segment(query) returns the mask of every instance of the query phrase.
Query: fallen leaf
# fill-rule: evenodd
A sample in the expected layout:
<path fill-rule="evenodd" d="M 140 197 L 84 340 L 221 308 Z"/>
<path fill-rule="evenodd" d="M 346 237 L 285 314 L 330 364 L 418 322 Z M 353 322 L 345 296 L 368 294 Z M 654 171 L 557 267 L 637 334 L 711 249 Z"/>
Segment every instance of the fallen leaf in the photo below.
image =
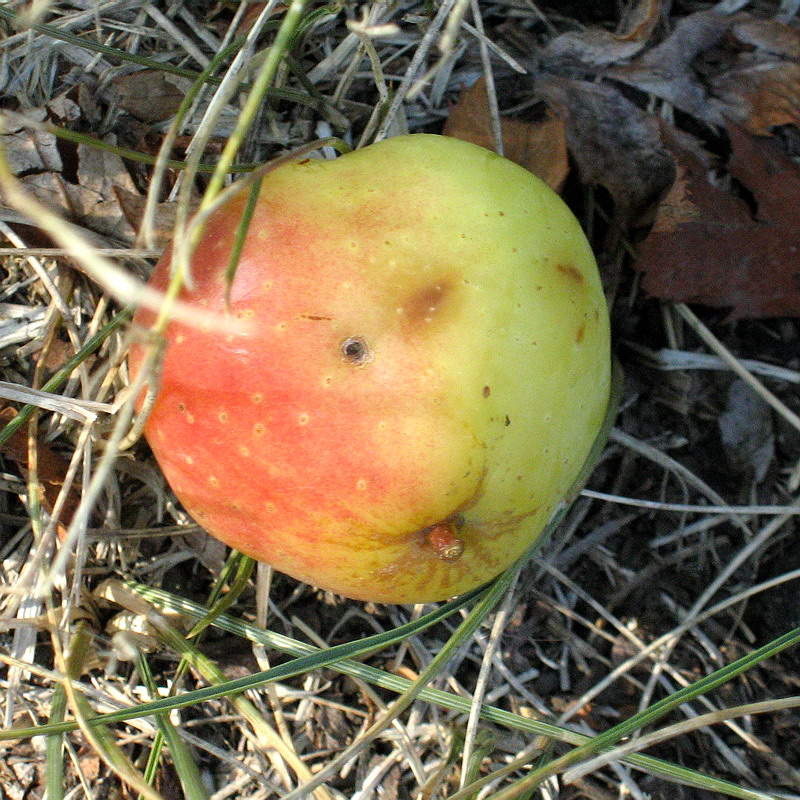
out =
<path fill-rule="evenodd" d="M 722 105 L 723 113 L 756 135 L 771 135 L 775 128 L 787 124 L 800 125 L 800 30 L 774 20 L 757 19 L 742 14 L 731 28 L 731 37 L 738 42 L 740 48 L 729 68 L 712 77 L 710 81 L 711 92 Z"/>
<path fill-rule="evenodd" d="M 36 442 L 38 479 L 42 494 L 40 499 L 48 513 L 52 511 L 58 496 L 62 489 L 68 468 L 70 463 L 57 453 L 52 448 L 41 436 Z M 0 446 L 0 453 L 16 463 L 23 475 L 28 475 L 28 442 L 27 427 L 23 426 L 4 442 Z M 58 528 L 59 539 L 63 539 L 66 534 L 66 530 L 80 502 L 80 493 L 74 483 L 70 488 L 62 511 Z M 18 413 L 11 406 L 0 409 L 0 428 L 4 428 Z"/>
<path fill-rule="evenodd" d="M 549 110 L 540 122 L 529 122 L 503 117 L 502 126 L 504 154 L 507 158 L 524 167 L 540 178 L 557 191 L 561 188 L 569 170 L 564 121 Z M 451 110 L 443 131 L 445 135 L 471 142 L 494 150 L 491 116 L 484 78 L 480 78 L 473 86 L 463 92 L 458 102 Z"/>
<path fill-rule="evenodd" d="M 678 225 L 698 219 L 701 215 L 701 210 L 692 201 L 691 172 L 684 160 L 675 159 L 676 175 L 672 185 L 663 198 L 658 206 L 650 234 L 657 232 L 674 232 Z M 684 150 L 690 152 L 695 163 L 707 171 L 711 169 L 711 157 L 695 138 L 674 128 L 664 135 L 669 137 Z"/>
<path fill-rule="evenodd" d="M 658 124 L 655 119 L 626 99 L 615 87 L 584 81 L 553 77 L 540 83 L 541 95 L 566 118 L 568 150 L 576 162 L 581 179 L 585 184 L 605 186 L 613 199 L 616 217 L 627 227 L 642 225 L 652 221 L 649 216 L 655 205 L 672 184 L 675 174 L 674 160 L 662 143 Z"/>
<path fill-rule="evenodd" d="M 5 155 L 10 170 L 16 175 L 47 170 L 61 171 L 62 161 L 58 150 L 56 136 L 41 129 L 40 124 L 45 118 L 45 111 L 41 109 L 31 109 L 24 114 L 4 111 L 0 117 L 0 147 Z"/>
<path fill-rule="evenodd" d="M 177 211 L 177 202 L 163 202 L 156 205 L 154 228 L 154 243 L 157 248 L 165 248 L 171 241 L 173 237 Z M 118 187 L 114 187 L 114 194 L 127 223 L 133 229 L 138 231 L 145 211 L 146 199 L 143 195 Z M 198 204 L 199 199 L 195 199 Z"/>
<path fill-rule="evenodd" d="M 633 3 L 625 9 L 621 22 L 620 29 L 614 36 L 617 40 L 645 42 L 650 38 L 660 18 L 662 11 L 662 0 L 639 0 L 639 3 Z"/>
<path fill-rule="evenodd" d="M 177 111 L 190 84 L 178 76 L 169 75 L 157 70 L 146 69 L 129 74 L 116 77 L 111 82 L 116 92 L 117 106 L 138 119 L 147 122 L 161 122 L 170 118 Z"/>
<path fill-rule="evenodd" d="M 604 72 L 605 76 L 625 83 L 666 101 L 680 110 L 710 124 L 720 124 L 721 112 L 717 103 L 710 99 L 706 86 L 696 68 L 696 58 L 717 45 L 726 35 L 731 25 L 730 19 L 715 12 L 697 12 L 679 20 L 669 35 L 661 42 L 627 65 L 610 67 Z"/>
<path fill-rule="evenodd" d="M 797 213 L 797 198 L 800 194 L 800 166 L 787 158 L 772 139 L 753 136 L 731 123 L 728 127 L 732 152 L 727 168 L 731 178 L 745 189 L 755 206 L 755 211 L 744 197 L 723 188 L 710 178 L 708 166 L 694 150 L 681 143 L 665 129 L 665 140 L 681 167 L 687 191 L 685 201 L 695 208 L 671 225 L 658 224 L 640 246 L 637 266 L 644 274 L 642 286 L 646 292 L 659 298 L 729 308 L 731 319 L 800 315 L 800 217 Z"/>
<path fill-rule="evenodd" d="M 738 476 L 747 476 L 747 485 L 751 481 L 762 482 L 770 466 L 774 462 L 775 450 L 775 438 L 771 408 L 768 403 L 741 379 L 735 379 L 730 386 L 726 400 L 726 407 L 718 419 L 718 424 L 721 441 L 730 469 Z"/>
<path fill-rule="evenodd" d="M 661 0 L 640 0 L 628 7 L 622 18 L 618 31 L 614 33 L 599 28 L 577 31 L 568 31 L 552 39 L 541 54 L 542 61 L 548 68 L 557 70 L 566 67 L 570 64 L 579 64 L 593 68 L 601 68 L 633 57 L 644 49 L 661 16 L 662 6 Z"/>

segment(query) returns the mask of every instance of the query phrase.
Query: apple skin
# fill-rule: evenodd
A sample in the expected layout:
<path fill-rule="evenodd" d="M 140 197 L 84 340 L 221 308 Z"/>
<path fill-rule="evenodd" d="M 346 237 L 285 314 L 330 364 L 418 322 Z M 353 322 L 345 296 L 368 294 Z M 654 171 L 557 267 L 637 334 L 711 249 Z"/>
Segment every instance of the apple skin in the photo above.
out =
<path fill-rule="evenodd" d="M 196 522 L 225 543 L 296 578 L 352 598 L 387 603 L 425 602 L 457 595 L 490 580 L 522 554 L 539 535 L 578 474 L 604 419 L 609 398 L 610 352 L 607 310 L 593 254 L 575 218 L 556 194 L 526 170 L 477 145 L 437 135 L 417 134 L 389 139 L 330 161 L 306 159 L 279 167 L 265 176 L 226 308 L 224 274 L 247 191 L 237 193 L 212 216 L 192 260 L 193 290 L 183 290 L 181 300 L 202 311 L 233 315 L 248 324 L 247 332 L 232 334 L 170 321 L 157 399 L 144 431 L 171 488 Z M 157 265 L 150 285 L 163 291 L 168 282 L 170 252 Z M 135 322 L 150 327 L 155 316 L 142 308 Z M 142 362 L 142 348 L 132 348 L 132 371 Z"/>

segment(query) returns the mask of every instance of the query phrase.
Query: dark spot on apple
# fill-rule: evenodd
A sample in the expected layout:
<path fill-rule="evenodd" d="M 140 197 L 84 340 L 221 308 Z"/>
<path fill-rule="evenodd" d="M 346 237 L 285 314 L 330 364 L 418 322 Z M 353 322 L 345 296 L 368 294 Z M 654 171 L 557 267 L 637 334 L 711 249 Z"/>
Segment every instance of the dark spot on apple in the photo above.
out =
<path fill-rule="evenodd" d="M 313 321 L 330 320 L 332 319 L 332 317 L 326 316 L 306 314 L 300 314 L 301 318 Z"/>
<path fill-rule="evenodd" d="M 510 417 L 507 414 L 505 417 L 505 426 L 509 426 L 511 423 Z"/>
<path fill-rule="evenodd" d="M 584 284 L 585 280 L 583 275 L 574 265 L 557 264 L 556 268 L 559 272 L 566 276 L 580 285 Z"/>
<path fill-rule="evenodd" d="M 489 386 L 488 385 L 483 387 L 482 393 L 484 398 L 488 398 L 491 394 L 491 390 Z"/>
<path fill-rule="evenodd" d="M 341 351 L 342 355 L 346 361 L 354 365 L 361 365 L 373 360 L 373 355 L 366 342 L 362 337 L 350 337 L 342 342 L 341 347 Z"/>
<path fill-rule="evenodd" d="M 412 293 L 403 304 L 403 310 L 408 321 L 412 323 L 426 323 L 431 322 L 433 318 L 447 303 L 454 290 L 454 285 L 451 280 L 445 278 L 430 283 Z"/>
<path fill-rule="evenodd" d="M 426 542 L 434 551 L 437 557 L 445 561 L 457 561 L 464 552 L 464 541 L 456 536 L 459 525 L 454 521 L 446 521 L 433 526 L 426 531 L 425 536 Z"/>
<path fill-rule="evenodd" d="M 578 328 L 576 332 L 576 342 L 579 343 L 583 341 L 585 334 L 585 324 L 581 324 Z"/>

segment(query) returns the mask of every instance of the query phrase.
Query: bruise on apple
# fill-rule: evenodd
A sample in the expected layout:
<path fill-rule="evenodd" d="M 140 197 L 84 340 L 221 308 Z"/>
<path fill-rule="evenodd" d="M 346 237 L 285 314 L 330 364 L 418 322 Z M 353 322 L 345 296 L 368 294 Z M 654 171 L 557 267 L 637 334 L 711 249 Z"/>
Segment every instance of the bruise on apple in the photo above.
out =
<path fill-rule="evenodd" d="M 448 307 L 452 308 L 455 302 L 456 281 L 452 276 L 446 275 L 435 279 L 412 292 L 402 303 L 398 310 L 408 330 L 413 333 L 425 332 L 426 327 L 434 320 L 438 321 Z"/>

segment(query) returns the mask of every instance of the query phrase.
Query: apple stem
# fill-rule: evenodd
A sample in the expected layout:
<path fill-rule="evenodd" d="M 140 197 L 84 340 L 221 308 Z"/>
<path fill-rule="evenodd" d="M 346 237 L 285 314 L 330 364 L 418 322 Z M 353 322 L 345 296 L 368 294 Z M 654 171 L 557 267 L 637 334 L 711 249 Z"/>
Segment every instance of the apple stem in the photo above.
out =
<path fill-rule="evenodd" d="M 464 548 L 464 542 L 455 535 L 456 531 L 456 527 L 454 523 L 450 522 L 444 522 L 433 526 L 429 529 L 426 535 L 427 541 L 434 550 L 439 558 L 446 561 L 455 561 L 463 554 Z"/>

